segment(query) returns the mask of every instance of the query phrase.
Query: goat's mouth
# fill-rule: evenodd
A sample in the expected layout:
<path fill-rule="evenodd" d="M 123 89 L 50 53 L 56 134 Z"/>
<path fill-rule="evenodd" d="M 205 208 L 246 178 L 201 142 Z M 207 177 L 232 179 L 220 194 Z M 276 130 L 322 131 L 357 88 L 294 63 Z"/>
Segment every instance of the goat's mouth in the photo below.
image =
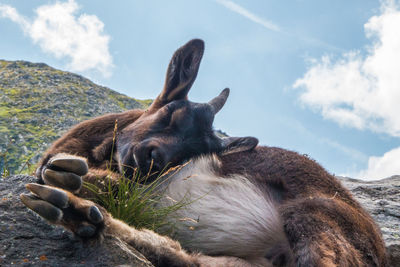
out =
<path fill-rule="evenodd" d="M 137 160 L 134 155 L 133 153 L 129 153 L 129 151 L 124 152 L 126 153 L 118 153 L 116 154 L 116 158 L 118 162 L 118 167 L 119 171 L 123 177 L 130 179 L 132 179 L 135 175 L 137 171 L 138 165 Z"/>
<path fill-rule="evenodd" d="M 143 184 L 148 184 L 154 181 L 160 177 L 164 171 L 165 169 L 166 171 L 168 166 L 165 166 L 165 168 L 161 168 L 156 162 L 152 161 L 149 163 L 143 163 L 138 162 L 136 170 L 136 176 L 132 178 L 139 180 L 137 181 Z"/>
<path fill-rule="evenodd" d="M 133 179 L 137 172 L 137 167 L 133 166 L 130 164 L 120 164 L 120 168 L 119 166 L 120 172 L 124 178 Z"/>
<path fill-rule="evenodd" d="M 130 156 L 126 157 L 122 160 L 119 161 L 119 171 L 123 177 L 132 180 L 136 180 L 142 184 L 147 184 L 152 182 L 158 178 L 162 173 L 162 171 L 156 163 L 152 162 L 149 164 L 140 161 L 134 153 Z M 167 169 L 168 165 L 164 168 Z"/>

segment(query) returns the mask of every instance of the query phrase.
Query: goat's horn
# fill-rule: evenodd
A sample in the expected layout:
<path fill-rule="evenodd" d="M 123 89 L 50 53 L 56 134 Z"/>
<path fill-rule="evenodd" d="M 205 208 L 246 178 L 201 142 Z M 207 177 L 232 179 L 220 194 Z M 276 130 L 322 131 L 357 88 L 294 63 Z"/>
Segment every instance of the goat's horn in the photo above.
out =
<path fill-rule="evenodd" d="M 230 88 L 225 88 L 219 95 L 207 103 L 213 107 L 214 114 L 218 113 L 224 105 L 229 95 L 230 90 L 228 89 Z"/>

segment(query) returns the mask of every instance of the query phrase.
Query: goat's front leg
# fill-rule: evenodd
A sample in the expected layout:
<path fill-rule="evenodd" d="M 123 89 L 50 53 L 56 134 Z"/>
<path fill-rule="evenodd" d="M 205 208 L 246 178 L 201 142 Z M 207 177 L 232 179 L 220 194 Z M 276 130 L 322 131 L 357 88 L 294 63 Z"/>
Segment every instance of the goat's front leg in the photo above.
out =
<path fill-rule="evenodd" d="M 113 187 L 117 185 L 121 175 L 106 169 L 101 169 L 89 168 L 87 162 L 86 158 L 74 155 L 63 153 L 58 153 L 58 154 L 51 156 L 43 165 L 39 167 L 36 175 L 39 179 L 39 183 L 62 188 L 82 197 L 87 198 L 95 199 L 94 192 L 83 186 L 83 181 L 94 185 L 101 191 L 107 191 L 108 185 L 110 182 Z"/>
<path fill-rule="evenodd" d="M 83 199 L 74 195 L 70 192 L 63 189 L 50 186 L 31 183 L 26 185 L 31 194 L 21 194 L 21 200 L 25 205 L 48 221 L 53 224 L 62 226 L 69 230 L 81 238 L 88 240 L 101 240 L 106 235 L 111 235 L 116 236 L 133 246 L 147 258 L 156 266 L 198 266 L 196 257 L 190 255 L 180 248 L 180 244 L 167 237 L 161 236 L 149 230 L 138 230 L 114 218 L 102 207 L 88 200 Z"/>
<path fill-rule="evenodd" d="M 88 200 L 80 198 L 65 190 L 51 186 L 31 183 L 26 185 L 26 188 L 32 193 L 28 194 L 21 194 L 20 197 L 23 203 L 29 208 L 51 223 L 54 224 L 63 226 L 80 237 L 85 238 L 100 238 L 104 232 L 105 223 L 104 216 L 108 213 L 101 207 Z"/>

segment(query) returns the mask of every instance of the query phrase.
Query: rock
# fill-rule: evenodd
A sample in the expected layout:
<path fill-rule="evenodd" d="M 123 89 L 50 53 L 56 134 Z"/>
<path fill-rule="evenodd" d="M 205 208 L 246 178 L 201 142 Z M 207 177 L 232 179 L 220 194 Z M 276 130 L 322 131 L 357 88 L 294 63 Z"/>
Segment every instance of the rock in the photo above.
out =
<path fill-rule="evenodd" d="M 148 267 L 152 266 L 141 254 L 124 242 L 116 238 L 107 237 L 102 244 L 86 244 L 62 228 L 50 225 L 38 216 L 26 208 L 19 199 L 19 194 L 26 191 L 24 184 L 35 181 L 35 178 L 30 176 L 17 175 L 0 179 L 0 266 L 97 266 L 129 266 Z"/>
<path fill-rule="evenodd" d="M 23 165 L 25 173 L 30 173 L 29 166 L 36 163 L 39 157 L 48 147 L 50 143 L 57 139 L 68 129 L 79 122 L 109 113 L 117 113 L 136 108 L 146 108 L 152 101 L 135 99 L 121 94 L 106 87 L 98 85 L 79 75 L 55 69 L 43 63 L 34 63 L 23 61 L 10 61 L 0 60 L 0 172 L 7 169 L 11 173 L 19 173 Z M 23 145 L 26 149 L 22 150 Z M 39 145 L 43 143 L 47 145 Z"/>
<path fill-rule="evenodd" d="M 342 182 L 344 186 L 351 190 L 355 197 L 361 204 L 372 216 L 379 226 L 382 232 L 387 248 L 389 259 L 392 265 L 390 266 L 400 266 L 400 175 L 399 175 L 384 179 L 375 181 L 365 181 L 344 177 L 338 177 Z"/>
<path fill-rule="evenodd" d="M 48 224 L 24 206 L 19 199 L 19 194 L 26 191 L 24 185 L 35 180 L 32 176 L 16 175 L 0 179 L 0 266 L 83 266 L 152 266 L 141 254 L 127 244 L 115 238 L 108 238 L 101 244 L 85 244 L 70 233 L 60 228 Z M 343 177 L 338 177 L 346 187 L 350 189 L 359 202 L 368 210 L 381 228 L 387 247 L 388 255 L 391 266 L 400 266 L 400 176 L 394 176 L 390 178 L 369 182 Z"/>

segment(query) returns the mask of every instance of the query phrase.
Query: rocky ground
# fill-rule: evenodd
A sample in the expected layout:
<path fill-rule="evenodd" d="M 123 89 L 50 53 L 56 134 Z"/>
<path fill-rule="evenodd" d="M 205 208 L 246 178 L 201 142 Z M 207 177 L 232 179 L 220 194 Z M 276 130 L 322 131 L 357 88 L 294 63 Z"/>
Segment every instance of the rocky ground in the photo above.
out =
<path fill-rule="evenodd" d="M 95 245 L 91 244 L 85 244 L 71 234 L 60 227 L 56 227 L 48 224 L 43 220 L 24 206 L 18 198 L 21 193 L 26 191 L 24 185 L 35 180 L 35 178 L 30 176 L 16 175 L 18 176 L 10 176 L 0 180 L 0 266 L 49 266 L 53 267 L 58 266 L 91 266 L 95 267 L 102 266 L 128 266 L 147 267 L 152 266 L 143 256 L 127 244 L 122 241 L 115 238 L 106 238 L 104 243 Z"/>
<path fill-rule="evenodd" d="M 125 243 L 115 238 L 107 238 L 103 244 L 99 245 L 84 244 L 69 233 L 60 228 L 49 225 L 22 205 L 19 199 L 19 194 L 26 191 L 23 185 L 34 180 L 32 176 L 17 175 L 0 179 L 0 266 L 140 266 L 152 266 L 140 253 Z M 400 175 L 374 182 L 368 182 L 347 178 L 340 178 L 362 204 L 373 216 L 381 228 L 386 242 L 392 266 L 400 266 L 400 239 L 399 235 L 400 223 Z"/>
<path fill-rule="evenodd" d="M 3 174 L 5 169 L 11 173 L 27 172 L 30 166 L 37 162 L 45 149 L 68 129 L 77 123 L 84 120 L 109 113 L 116 113 L 130 109 L 147 107 L 152 100 L 138 100 L 121 94 L 106 87 L 98 85 L 79 75 L 55 69 L 43 63 L 34 63 L 23 61 L 10 61 L 0 60 L 0 170 Z"/>
<path fill-rule="evenodd" d="M 370 213 L 380 227 L 387 246 L 388 251 L 392 260 L 393 266 L 400 266 L 400 175 L 380 180 L 368 182 L 350 178 L 340 177 L 344 185 L 349 189 L 350 189 L 356 198 Z"/>

